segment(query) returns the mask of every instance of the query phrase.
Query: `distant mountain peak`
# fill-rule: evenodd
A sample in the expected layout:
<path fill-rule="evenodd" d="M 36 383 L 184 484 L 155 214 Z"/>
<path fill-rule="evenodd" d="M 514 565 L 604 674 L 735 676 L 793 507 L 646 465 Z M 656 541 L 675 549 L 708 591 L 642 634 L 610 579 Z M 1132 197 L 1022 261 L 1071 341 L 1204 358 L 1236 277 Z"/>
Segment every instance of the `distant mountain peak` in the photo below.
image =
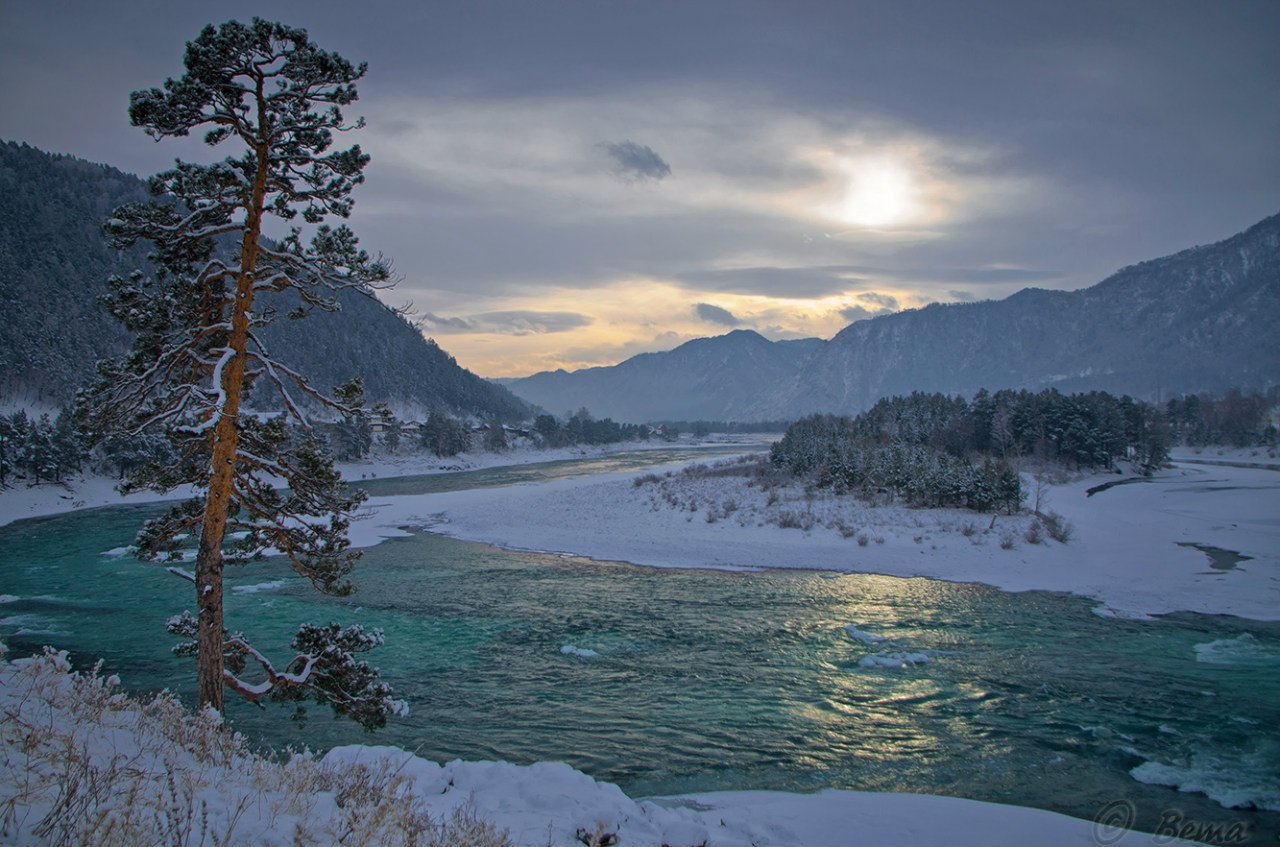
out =
<path fill-rule="evenodd" d="M 1219 391 L 1229 387 L 1264 388 L 1280 382 L 1280 348 L 1273 336 L 1280 323 L 1280 217 L 1277 213 L 1230 238 L 1124 268 L 1094 286 L 1071 292 L 1027 287 L 1002 300 L 931 305 L 849 324 L 832 338 L 772 342 L 752 329 L 735 329 L 723 335 L 691 340 L 670 351 L 643 354 L 611 367 L 536 375 L 507 383 L 516 394 L 553 411 L 588 406 L 594 413 L 632 420 L 672 419 L 775 420 L 816 412 L 857 413 L 885 396 L 920 390 L 970 395 L 980 389 L 1057 387 L 1069 391 L 1099 389 L 1154 399 L 1172 392 Z"/>

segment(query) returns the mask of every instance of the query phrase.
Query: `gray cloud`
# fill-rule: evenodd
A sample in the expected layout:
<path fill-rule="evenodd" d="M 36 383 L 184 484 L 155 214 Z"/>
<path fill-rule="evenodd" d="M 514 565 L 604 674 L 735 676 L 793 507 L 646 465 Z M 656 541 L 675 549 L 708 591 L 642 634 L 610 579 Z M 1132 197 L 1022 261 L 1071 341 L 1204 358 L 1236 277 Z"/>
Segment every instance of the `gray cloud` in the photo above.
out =
<path fill-rule="evenodd" d="M 851 266 L 812 266 L 808 267 L 749 267 L 724 270 L 686 272 L 678 274 L 678 281 L 694 287 L 728 292 L 805 298 L 829 296 L 863 286 L 868 282 L 854 273 L 857 269 Z"/>
<path fill-rule="evenodd" d="M 427 312 L 416 321 L 420 326 L 442 332 L 455 331 L 472 331 L 475 327 L 473 321 L 457 317 L 446 317 Z"/>
<path fill-rule="evenodd" d="M 648 145 L 641 145 L 629 140 L 618 142 L 606 142 L 602 145 L 605 151 L 614 162 L 613 173 L 624 180 L 631 181 L 660 180 L 671 175 L 671 166 Z"/>
<path fill-rule="evenodd" d="M 756 4 L 748 15 L 730 2 L 637 4 L 515 3 L 481 17 L 467 3 L 380 4 L 377 25 L 352 20 L 346 5 L 330 0 L 307 3 L 304 22 L 284 0 L 228 0 L 219 18 L 261 15 L 305 25 L 321 46 L 370 63 L 370 75 L 348 117 L 368 113 L 371 126 L 356 138 L 373 157 L 352 221 L 366 248 L 392 256 L 404 280 L 386 299 L 456 312 L 422 321 L 430 331 L 534 333 L 567 329 L 584 315 L 484 317 L 481 311 L 550 287 L 584 289 L 628 278 L 672 280 L 708 300 L 723 292 L 805 298 L 892 289 L 905 303 L 1002 297 L 1027 284 L 1066 289 L 1093 284 L 1120 267 L 1228 236 L 1277 210 L 1279 111 L 1255 108 L 1273 100 L 1280 59 L 1272 34 L 1280 27 L 1280 3 L 1169 0 L 1154 17 L 1144 5 L 1082 0 L 1024 14 L 1020 0 L 991 0 L 979 13 L 960 4 L 827 3 L 821 16 L 805 13 L 795 4 Z M 132 0 L 126 17 L 109 4 L 69 0 L 76 26 L 41 4 L 7 4 L 0 33 L 0 78 L 22 82 L 0 87 L 0 136 L 147 174 L 170 166 L 175 156 L 199 160 L 212 154 L 196 138 L 153 145 L 127 123 L 127 94 L 179 73 L 181 45 L 209 20 L 199 5 Z M 936 225 L 945 237 L 906 245 L 824 237 L 816 228 L 730 205 L 679 205 L 712 172 L 737 187 L 784 192 L 813 183 L 819 174 L 760 139 L 813 116 L 833 141 L 870 124 L 906 128 L 958 156 L 934 162 L 939 172 L 972 179 L 1025 177 L 1052 190 L 972 209 Z M 436 100 L 467 105 L 425 174 L 396 159 L 392 141 L 414 138 L 414 126 L 439 126 L 436 112 L 411 108 L 427 88 Z M 661 199 L 671 213 L 612 201 L 625 187 L 598 176 L 611 167 L 620 179 L 662 181 Z M 507 110 L 513 102 L 535 112 L 569 104 L 548 126 L 553 157 L 520 134 L 531 125 Z M 474 138 L 514 139 L 483 169 L 459 175 Z M 679 150 L 680 180 L 667 179 L 671 164 L 632 138 Z M 559 184 L 573 176 L 611 202 L 591 205 Z M 708 119 L 673 122 L 667 106 Z M 718 112 L 699 103 L 749 103 Z M 477 132 L 472 116 L 498 115 Z M 736 260 L 759 267 L 714 271 Z M 527 170 L 545 182 L 520 182 Z"/>
<path fill-rule="evenodd" d="M 571 361 L 583 361 L 602 364 L 613 364 L 639 354 L 670 350 L 695 337 L 666 330 L 650 339 L 634 339 L 621 344 L 602 343 L 597 345 L 568 347 L 561 352 L 565 359 Z"/>
<path fill-rule="evenodd" d="M 876 317 L 890 313 L 890 310 L 881 309 L 873 311 L 861 306 L 851 306 L 840 309 L 840 313 L 845 319 L 851 323 Z"/>
<path fill-rule="evenodd" d="M 443 333 L 461 332 L 470 333 L 493 333 L 519 336 L 563 332 L 591 324 L 592 320 L 589 316 L 571 312 L 549 312 L 525 310 L 512 310 L 481 313 L 465 317 L 444 317 L 430 313 L 423 315 L 419 322 L 425 331 Z"/>
<path fill-rule="evenodd" d="M 897 298 L 891 295 L 883 294 L 876 292 L 865 292 L 856 295 L 856 299 L 879 306 L 884 310 L 896 311 L 901 307 Z"/>
<path fill-rule="evenodd" d="M 695 316 L 704 321 L 732 327 L 741 325 L 742 321 L 726 309 L 708 303 L 697 303 L 694 307 Z"/>

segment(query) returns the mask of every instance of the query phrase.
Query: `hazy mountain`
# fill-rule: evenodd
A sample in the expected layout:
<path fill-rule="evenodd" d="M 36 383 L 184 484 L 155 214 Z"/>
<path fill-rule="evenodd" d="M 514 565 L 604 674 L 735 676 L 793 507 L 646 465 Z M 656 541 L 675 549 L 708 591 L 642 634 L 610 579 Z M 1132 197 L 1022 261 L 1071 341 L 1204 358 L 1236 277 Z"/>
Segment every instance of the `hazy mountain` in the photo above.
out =
<path fill-rule="evenodd" d="M 640 355 L 613 367 L 539 374 L 506 383 L 520 396 L 556 411 L 586 405 L 595 413 L 645 419 L 682 418 L 768 420 L 819 412 L 856 413 L 885 396 L 920 390 L 970 395 L 978 389 L 1057 387 L 1065 391 L 1100 389 L 1148 398 L 1173 392 L 1219 391 L 1232 386 L 1260 388 L 1280 382 L 1280 344 L 1275 339 L 1280 320 L 1280 218 L 1278 214 L 1227 240 L 1126 268 L 1093 287 L 1071 292 L 1025 289 L 1001 301 L 937 305 L 853 323 L 829 341 L 770 342 L 749 331 L 692 341 L 671 352 Z"/>
<path fill-rule="evenodd" d="M 128 343 L 126 334 L 96 301 L 106 292 L 105 279 L 146 264 L 144 246 L 119 254 L 105 245 L 100 224 L 117 205 L 146 196 L 142 181 L 116 169 L 11 143 L 0 143 L 0 293 L 5 311 L 0 323 L 0 396 L 49 405 L 65 403 L 90 376 L 97 359 L 120 354 Z M 454 359 L 376 299 L 346 291 L 340 298 L 340 313 L 315 313 L 301 321 L 278 320 L 263 335 L 276 355 L 325 390 L 361 374 L 370 401 L 385 400 L 404 415 L 439 408 L 465 414 L 524 417 L 530 409 L 508 391 L 459 367 Z"/>
<path fill-rule="evenodd" d="M 760 386 L 778 386 L 793 378 L 825 343 L 819 339 L 773 342 L 751 330 L 736 330 L 720 337 L 695 339 L 667 352 L 640 354 L 615 366 L 539 373 L 526 378 L 503 380 L 516 394 L 556 414 L 586 406 L 593 414 L 629 421 L 658 420 L 749 420 L 757 418 Z"/>

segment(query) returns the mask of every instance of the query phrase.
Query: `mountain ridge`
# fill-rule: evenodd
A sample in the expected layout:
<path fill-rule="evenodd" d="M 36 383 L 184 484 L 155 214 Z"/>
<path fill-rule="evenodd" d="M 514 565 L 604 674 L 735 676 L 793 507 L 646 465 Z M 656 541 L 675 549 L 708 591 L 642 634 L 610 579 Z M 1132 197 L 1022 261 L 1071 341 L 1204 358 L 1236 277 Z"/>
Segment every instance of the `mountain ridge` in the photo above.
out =
<path fill-rule="evenodd" d="M 1263 388 L 1280 381 L 1280 347 L 1274 340 L 1274 327 L 1280 324 L 1280 217 L 1277 213 L 1224 240 L 1126 266 L 1092 286 L 1072 291 L 1026 288 L 1000 300 L 945 304 L 939 303 L 852 323 L 827 341 L 816 339 L 801 349 L 808 355 L 789 357 L 790 368 L 759 370 L 752 377 L 735 371 L 724 358 L 736 333 L 688 342 L 669 352 L 640 354 L 617 365 L 576 372 L 547 372 L 505 382 L 514 392 L 537 405 L 571 408 L 586 405 L 599 414 L 617 414 L 614 404 L 622 394 L 633 419 L 690 419 L 763 420 L 789 418 L 816 412 L 856 414 L 882 397 L 919 390 L 971 395 L 981 388 L 1108 390 L 1152 399 L 1166 392 L 1220 391 L 1232 386 Z M 751 383 L 755 399 L 721 390 L 710 401 L 689 396 L 647 396 L 646 368 L 670 369 L 675 361 L 732 385 Z M 705 363 L 691 358 L 690 351 L 713 351 Z M 797 342 L 771 342 L 754 333 L 762 342 L 779 347 Z M 684 382 L 697 384 L 697 376 L 685 375 Z"/>

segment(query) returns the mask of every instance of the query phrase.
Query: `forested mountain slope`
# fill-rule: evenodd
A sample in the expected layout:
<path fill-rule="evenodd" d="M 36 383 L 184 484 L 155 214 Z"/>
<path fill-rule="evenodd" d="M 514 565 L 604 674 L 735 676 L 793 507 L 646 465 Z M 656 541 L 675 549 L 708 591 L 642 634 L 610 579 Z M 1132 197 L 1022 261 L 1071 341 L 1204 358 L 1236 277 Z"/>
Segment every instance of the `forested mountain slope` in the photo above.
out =
<path fill-rule="evenodd" d="M 1058 388 L 1069 391 L 1097 389 L 1151 398 L 1172 392 L 1220 392 L 1230 387 L 1264 388 L 1280 381 L 1280 343 L 1276 343 L 1276 327 L 1280 325 L 1280 215 L 1274 216 L 1227 240 L 1125 268 L 1097 285 L 1072 292 L 1026 289 L 1001 301 L 937 305 L 853 324 L 840 332 L 792 380 L 769 399 L 772 410 L 857 412 L 883 397 L 915 391 L 939 391 L 969 395 L 981 388 Z"/>
<path fill-rule="evenodd" d="M 1280 214 L 1226 240 L 1125 268 L 1097 285 L 1076 291 L 1026 289 L 1000 301 L 936 305 L 852 323 L 829 341 L 773 342 L 747 331 L 692 341 L 670 352 L 639 355 L 613 367 L 539 374 L 505 383 L 527 400 L 557 410 L 588 406 L 594 412 L 637 420 L 675 417 L 750 421 L 792 418 L 815 412 L 855 414 L 884 397 L 918 391 L 971 395 L 981 388 L 1103 390 L 1150 399 L 1176 392 L 1220 392 L 1231 387 L 1261 389 L 1280 383 L 1280 344 L 1275 339 L 1280 320 Z"/>
<path fill-rule="evenodd" d="M 105 245 L 100 226 L 116 206 L 145 196 L 141 180 L 112 168 L 8 142 L 0 144 L 0 295 L 5 309 L 0 321 L 0 396 L 51 406 L 67 402 L 91 374 L 96 360 L 123 352 L 127 336 L 96 300 L 106 292 L 105 279 L 145 265 L 145 246 L 119 254 Z M 342 312 L 313 314 L 300 322 L 281 318 L 263 334 L 279 357 L 325 390 L 361 375 L 370 401 L 386 401 L 406 414 L 438 408 L 460 414 L 519 418 L 528 415 L 528 406 L 503 388 L 477 377 L 376 299 L 346 291 L 340 299 Z"/>

